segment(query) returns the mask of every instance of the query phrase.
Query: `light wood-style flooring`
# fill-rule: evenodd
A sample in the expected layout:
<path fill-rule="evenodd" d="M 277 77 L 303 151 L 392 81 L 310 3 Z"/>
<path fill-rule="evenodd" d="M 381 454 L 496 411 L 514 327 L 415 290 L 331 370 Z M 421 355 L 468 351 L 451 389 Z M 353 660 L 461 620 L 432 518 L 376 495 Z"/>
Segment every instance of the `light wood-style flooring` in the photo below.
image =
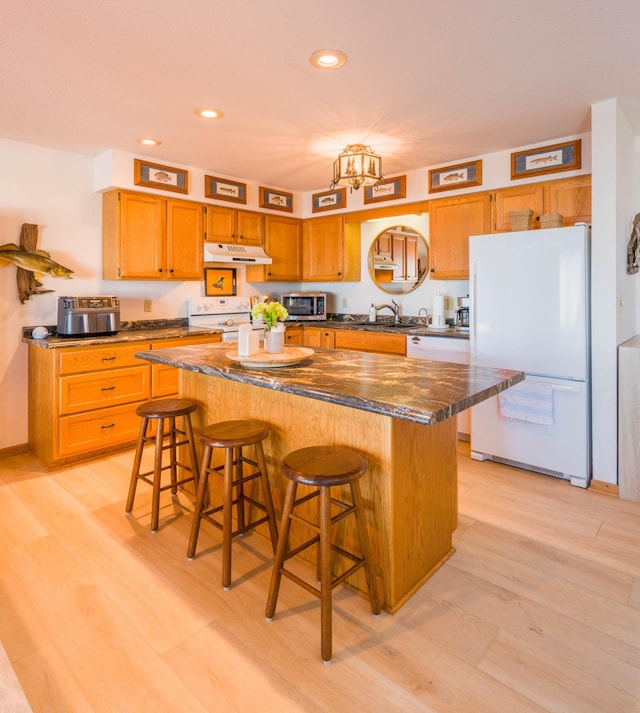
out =
<path fill-rule="evenodd" d="M 233 588 L 222 591 L 220 533 L 204 522 L 196 558 L 189 562 L 185 555 L 190 525 L 189 500 L 182 494 L 183 510 L 164 495 L 159 532 L 150 534 L 150 489 L 141 484 L 132 516 L 124 515 L 132 452 L 48 474 L 26 454 L 0 460 L 0 639 L 33 711 L 40 713 L 200 713 L 303 712 L 582 713 L 629 713 L 640 710 L 640 504 L 572 487 L 567 482 L 496 464 L 470 461 L 467 444 L 460 444 L 460 523 L 455 538 L 456 553 L 396 615 L 371 616 L 367 602 L 344 587 L 337 590 L 334 603 L 333 662 L 323 666 L 319 653 L 319 602 L 284 579 L 275 619 L 269 623 L 263 618 L 272 557 L 266 542 L 254 534 L 234 542 Z M 0 664 L 0 711 L 22 711 L 6 681 Z"/>

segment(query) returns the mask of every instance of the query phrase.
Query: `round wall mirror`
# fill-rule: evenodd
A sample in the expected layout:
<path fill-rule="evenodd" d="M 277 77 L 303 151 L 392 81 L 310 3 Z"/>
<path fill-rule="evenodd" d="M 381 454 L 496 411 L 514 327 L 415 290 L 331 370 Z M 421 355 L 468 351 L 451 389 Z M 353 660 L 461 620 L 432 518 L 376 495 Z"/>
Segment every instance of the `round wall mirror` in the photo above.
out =
<path fill-rule="evenodd" d="M 369 250 L 368 265 L 371 277 L 377 286 L 385 292 L 392 294 L 406 294 L 417 288 L 428 277 L 429 259 L 428 244 L 422 235 L 412 228 L 404 225 L 388 227 L 376 236 Z"/>

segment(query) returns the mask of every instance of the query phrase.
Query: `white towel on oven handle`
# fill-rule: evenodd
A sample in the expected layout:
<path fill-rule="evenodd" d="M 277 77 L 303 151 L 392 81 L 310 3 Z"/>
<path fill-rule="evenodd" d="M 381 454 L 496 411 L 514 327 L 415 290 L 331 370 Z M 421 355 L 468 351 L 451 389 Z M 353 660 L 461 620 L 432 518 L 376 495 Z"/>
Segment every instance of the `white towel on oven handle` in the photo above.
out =
<path fill-rule="evenodd" d="M 553 408 L 553 398 L 552 383 L 533 381 L 527 379 L 498 394 L 500 418 L 515 420 L 539 425 L 550 426 L 554 425 Z"/>

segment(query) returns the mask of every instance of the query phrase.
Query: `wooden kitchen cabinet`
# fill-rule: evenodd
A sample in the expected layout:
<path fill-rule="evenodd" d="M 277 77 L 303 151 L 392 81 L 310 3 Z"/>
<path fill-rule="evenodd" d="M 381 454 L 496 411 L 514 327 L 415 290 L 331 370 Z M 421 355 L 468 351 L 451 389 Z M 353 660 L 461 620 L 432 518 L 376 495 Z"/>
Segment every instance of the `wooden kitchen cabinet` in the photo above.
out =
<path fill-rule="evenodd" d="M 180 369 L 163 364 L 154 364 L 149 365 L 151 366 L 151 388 L 152 398 L 164 398 L 173 396 L 179 393 L 179 383 Z M 153 341 L 150 346 L 151 350 L 163 349 L 200 344 L 221 342 L 221 334 L 215 335 L 205 335 L 172 339 L 165 339 Z"/>
<path fill-rule="evenodd" d="M 303 220 L 302 255 L 302 281 L 360 281 L 360 234 L 359 225 L 355 223 L 345 223 L 343 215 L 325 216 Z"/>
<path fill-rule="evenodd" d="M 350 349 L 371 352 L 390 354 L 394 354 L 406 356 L 406 334 L 391 334 L 352 330 L 335 330 L 335 349 Z"/>
<path fill-rule="evenodd" d="M 304 346 L 332 349 L 350 349 L 382 353 L 406 355 L 406 335 L 382 333 L 345 329 L 336 329 L 311 325 L 307 323 L 293 328 L 287 327 L 287 344 L 300 344 Z M 292 340 L 289 342 L 289 335 L 292 331 Z"/>
<path fill-rule="evenodd" d="M 229 244 L 238 244 L 264 246 L 264 216 L 260 213 L 212 205 L 205 206 L 206 224 L 205 241 Z"/>
<path fill-rule="evenodd" d="M 530 209 L 534 211 L 531 228 L 536 229 L 541 228 L 540 219 L 543 214 L 558 213 L 563 216 L 563 226 L 570 226 L 578 222 L 591 223 L 591 175 L 586 175 L 573 178 L 534 183 L 497 190 L 492 195 L 492 232 L 505 232 L 511 230 L 509 211 Z"/>
<path fill-rule="evenodd" d="M 248 282 L 281 281 L 300 281 L 302 277 L 302 223 L 299 219 L 282 216 L 274 216 L 266 215 L 265 220 L 265 252 L 272 258 L 272 263 L 267 265 L 248 265 L 246 269 L 246 278 Z"/>
<path fill-rule="evenodd" d="M 544 213 L 560 213 L 563 217 L 563 226 L 569 226 L 579 222 L 591 223 L 591 175 L 577 177 L 548 182 L 544 184 L 545 207 Z"/>
<path fill-rule="evenodd" d="M 540 216 L 545 212 L 544 197 L 544 188 L 542 183 L 531 183 L 498 190 L 492 193 L 492 205 L 491 232 L 506 232 L 511 230 L 510 212 L 530 209 L 534 211 L 531 225 L 531 229 L 540 228 Z"/>
<path fill-rule="evenodd" d="M 399 267 L 392 271 L 393 276 L 391 280 L 408 281 L 413 281 L 418 279 L 418 238 L 413 236 L 406 236 L 394 234 L 392 238 L 391 260 Z"/>
<path fill-rule="evenodd" d="M 327 348 L 331 349 L 336 348 L 335 341 L 335 334 L 336 330 L 328 328 L 314 327 L 306 326 L 305 324 L 303 332 L 303 346 Z"/>
<path fill-rule="evenodd" d="M 147 194 L 118 190 L 103 194 L 103 222 L 102 227 L 103 279 L 167 280 L 201 280 L 203 257 L 202 243 L 203 229 L 203 208 L 201 204 L 177 199 L 170 199 Z"/>
<path fill-rule="evenodd" d="M 375 256 L 392 259 L 393 242 L 392 235 L 388 232 L 384 232 L 377 238 L 375 246 Z"/>
<path fill-rule="evenodd" d="M 430 221 L 430 241 L 431 275 L 432 279 L 469 279 L 468 240 L 469 235 L 511 231 L 509 211 L 530 209 L 534 210 L 531 229 L 540 228 L 540 216 L 550 213 L 560 213 L 563 217 L 563 226 L 569 226 L 579 222 L 591 223 L 591 175 L 584 175 L 579 177 L 514 186 L 490 192 L 483 192 L 451 199 L 432 200 L 429 207 Z"/>
<path fill-rule="evenodd" d="M 285 343 L 292 346 L 297 345 L 301 346 L 304 344 L 303 339 L 304 339 L 303 330 L 302 326 L 294 325 L 287 324 L 285 334 Z"/>
<path fill-rule="evenodd" d="M 133 445 L 137 438 L 141 420 L 134 411 L 139 404 L 150 399 L 177 395 L 179 391 L 179 369 L 141 361 L 134 356 L 137 352 L 157 348 L 220 341 L 220 335 L 205 335 L 173 340 L 157 340 L 150 342 L 120 343 L 52 349 L 29 346 L 28 383 L 28 417 L 29 451 L 48 468 L 96 456 Z"/>
<path fill-rule="evenodd" d="M 430 236 L 431 279 L 469 279 L 468 239 L 470 235 L 490 233 L 491 224 L 491 197 L 489 193 L 478 193 L 470 195 L 449 199 L 432 200 L 429 207 Z"/>

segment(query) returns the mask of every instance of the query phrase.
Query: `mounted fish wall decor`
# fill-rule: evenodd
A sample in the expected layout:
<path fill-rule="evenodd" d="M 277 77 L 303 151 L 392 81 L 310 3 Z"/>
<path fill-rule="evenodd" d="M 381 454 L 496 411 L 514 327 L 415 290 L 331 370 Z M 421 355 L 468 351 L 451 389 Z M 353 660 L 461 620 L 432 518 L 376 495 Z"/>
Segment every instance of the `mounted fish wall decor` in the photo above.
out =
<path fill-rule="evenodd" d="M 640 213 L 637 213 L 634 219 L 631 233 L 627 247 L 627 274 L 636 274 L 640 269 Z"/>
<path fill-rule="evenodd" d="M 52 292 L 54 290 L 40 289 L 43 285 L 37 278 L 44 274 L 48 274 L 55 277 L 64 277 L 70 280 L 73 271 L 52 260 L 48 252 L 36 249 L 38 233 L 38 226 L 34 224 L 23 224 L 20 237 L 20 246 L 10 243 L 0 246 L 0 266 L 14 264 L 18 267 L 17 274 L 17 283 L 20 302 L 24 303 L 31 295 Z"/>

